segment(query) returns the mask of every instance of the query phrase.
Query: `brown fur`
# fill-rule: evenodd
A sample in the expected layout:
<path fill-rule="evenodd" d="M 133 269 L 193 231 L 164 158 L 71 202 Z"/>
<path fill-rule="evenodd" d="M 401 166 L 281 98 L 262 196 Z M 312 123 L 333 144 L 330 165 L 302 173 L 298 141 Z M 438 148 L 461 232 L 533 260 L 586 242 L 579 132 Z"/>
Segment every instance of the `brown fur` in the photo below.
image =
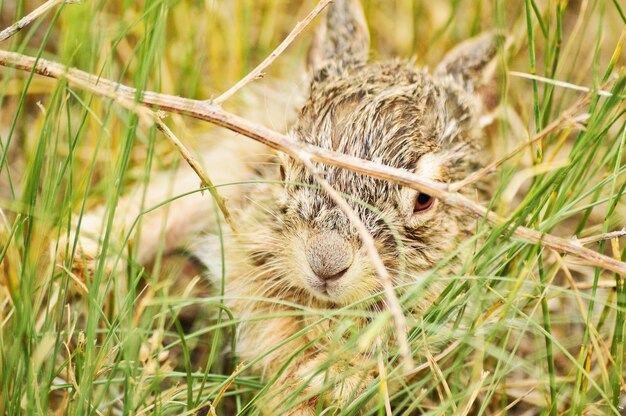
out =
<path fill-rule="evenodd" d="M 477 121 L 482 112 L 480 98 L 473 92 L 480 70 L 494 55 L 493 38 L 482 36 L 467 55 L 455 49 L 456 60 L 451 60 L 434 76 L 405 62 L 366 63 L 369 40 L 357 2 L 347 0 L 334 2 L 318 36 L 310 64 L 313 70 L 309 97 L 290 133 L 294 139 L 350 155 L 419 173 L 433 180 L 446 181 L 459 180 L 481 165 L 483 137 Z M 381 285 L 355 230 L 345 215 L 315 183 L 313 176 L 300 164 L 290 158 L 282 157 L 282 170 L 286 184 L 265 186 L 255 192 L 256 204 L 242 216 L 246 232 L 236 239 L 234 258 L 248 259 L 238 271 L 229 275 L 226 292 L 235 298 L 231 306 L 248 320 L 240 326 L 238 343 L 241 359 L 252 361 L 302 330 L 309 321 L 300 317 L 254 320 L 255 317 L 292 309 L 271 302 L 245 301 L 240 299 L 275 299 L 314 308 L 331 308 L 356 302 L 381 290 Z M 471 231 L 471 224 L 461 212 L 440 203 L 424 214 L 412 214 L 416 192 L 396 185 L 335 167 L 317 165 L 319 172 L 337 190 L 350 197 L 350 203 L 377 242 L 379 252 L 397 284 L 415 281 L 444 257 Z M 267 376 L 272 376 L 289 360 L 294 351 L 305 349 L 308 342 L 315 343 L 285 369 L 269 396 L 274 398 L 262 406 L 266 414 L 278 414 L 278 409 L 285 409 L 285 399 L 302 387 L 301 397 L 311 395 L 325 400 L 324 406 L 342 406 L 376 376 L 375 369 L 364 365 L 361 355 L 334 362 L 327 371 L 319 373 L 319 365 L 326 360 L 327 352 L 316 331 L 311 331 L 261 359 L 257 366 Z M 341 379 L 337 386 L 319 397 L 313 393 L 321 384 L 320 377 L 336 377 L 346 364 L 362 370 Z M 315 414 L 318 399 L 303 402 L 289 412 L 295 415 Z M 334 274 L 348 267 L 342 278 L 327 283 L 315 274 Z M 418 311 L 433 301 L 438 286 L 434 285 Z M 481 63 L 467 66 L 456 65 L 458 59 Z M 319 266 L 320 257 L 324 257 L 325 267 Z M 321 249 L 318 241 L 325 241 L 327 246 Z"/>

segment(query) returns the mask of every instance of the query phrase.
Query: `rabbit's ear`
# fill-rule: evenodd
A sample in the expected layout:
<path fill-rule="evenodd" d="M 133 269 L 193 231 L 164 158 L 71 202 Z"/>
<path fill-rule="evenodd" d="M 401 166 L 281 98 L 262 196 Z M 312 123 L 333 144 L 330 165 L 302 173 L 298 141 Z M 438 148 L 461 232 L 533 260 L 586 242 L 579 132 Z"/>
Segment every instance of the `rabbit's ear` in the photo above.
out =
<path fill-rule="evenodd" d="M 342 68 L 367 62 L 370 42 L 369 32 L 359 0 L 335 0 L 329 5 L 322 23 L 316 32 L 307 61 L 310 72 L 316 72 L 331 63 Z"/>
<path fill-rule="evenodd" d="M 503 36 L 497 35 L 491 32 L 487 32 L 479 36 L 460 43 L 447 54 L 435 70 L 435 74 L 441 76 L 450 75 L 467 88 L 471 89 L 489 80 L 493 75 L 494 65 L 489 65 L 494 61 L 497 51 L 498 42 L 505 39 Z"/>

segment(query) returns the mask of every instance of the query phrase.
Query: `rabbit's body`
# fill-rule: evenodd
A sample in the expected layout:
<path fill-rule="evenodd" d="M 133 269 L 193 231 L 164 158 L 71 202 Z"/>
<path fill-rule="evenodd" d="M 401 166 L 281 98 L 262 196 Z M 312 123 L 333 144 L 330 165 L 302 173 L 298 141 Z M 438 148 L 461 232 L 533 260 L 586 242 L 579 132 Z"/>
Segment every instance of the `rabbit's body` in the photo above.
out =
<path fill-rule="evenodd" d="M 377 376 L 377 366 L 363 363 L 367 354 L 338 357 L 322 372 L 319 366 L 328 364 L 328 320 L 317 325 L 314 310 L 338 308 L 367 299 L 381 291 L 381 283 L 353 225 L 327 194 L 317 186 L 312 174 L 296 160 L 280 155 L 280 170 L 266 167 L 267 157 L 250 164 L 241 161 L 249 142 L 230 150 L 219 149 L 213 159 L 223 166 L 208 174 L 218 183 L 259 178 L 270 182 L 251 186 L 222 188 L 228 195 L 239 231 L 225 236 L 225 302 L 242 322 L 237 329 L 237 355 L 270 380 L 280 374 L 267 396 L 258 403 L 266 414 L 310 415 L 327 405 L 344 406 Z M 295 140 L 413 172 L 432 180 L 447 182 L 461 179 L 481 166 L 484 139 L 479 124 L 483 103 L 474 91 L 480 81 L 481 71 L 496 53 L 492 36 L 485 36 L 454 50 L 432 75 L 405 62 L 367 63 L 369 38 L 357 0 L 336 0 L 330 7 L 311 54 L 312 79 L 309 97 L 289 135 Z M 318 173 L 334 188 L 348 197 L 348 202 L 374 238 L 381 257 L 397 285 L 419 282 L 425 273 L 451 253 L 470 232 L 473 224 L 466 214 L 413 190 L 343 169 L 317 164 Z M 191 230 L 184 218 L 194 218 L 211 234 L 213 215 L 204 204 L 192 203 L 169 210 L 168 224 L 176 224 L 170 246 L 181 243 L 180 235 Z M 211 236 L 199 245 L 203 262 L 214 266 L 211 275 L 219 276 L 219 247 Z M 441 286 L 435 283 L 424 289 L 422 299 L 411 306 L 417 314 L 433 302 Z M 175 192 L 180 193 L 194 186 L 190 171 Z M 336 377 L 342 381 L 320 394 L 316 389 Z M 383 304 L 367 300 L 357 307 L 375 309 Z M 281 178 L 285 183 L 270 183 Z"/>
<path fill-rule="evenodd" d="M 355 229 L 346 216 L 316 184 L 310 172 L 296 161 L 285 158 L 282 162 L 285 184 L 261 185 L 251 193 L 254 201 L 237 222 L 243 232 L 235 236 L 225 257 L 239 259 L 238 268 L 229 270 L 225 289 L 231 307 L 247 319 L 238 329 L 238 353 L 247 363 L 264 356 L 255 366 L 270 377 L 277 373 L 296 351 L 304 350 L 288 368 L 274 389 L 280 393 L 268 406 L 268 413 L 296 390 L 304 379 L 309 387 L 300 394 L 305 397 L 315 390 L 315 382 L 308 380 L 316 370 L 316 364 L 326 362 L 325 352 L 317 331 L 306 327 L 315 320 L 300 317 L 262 318 L 274 314 L 288 314 L 295 309 L 282 303 L 301 305 L 303 309 L 330 309 L 358 302 L 382 291 L 381 283 Z M 439 79 L 403 63 L 393 62 L 351 68 L 340 78 L 313 83 L 311 98 L 304 107 L 292 134 L 296 139 L 353 156 L 416 172 L 429 179 L 445 182 L 462 179 L 481 164 L 481 137 L 477 125 L 480 103 L 448 78 Z M 394 184 L 338 168 L 318 164 L 317 170 L 336 190 L 348 196 L 350 204 L 376 241 L 379 253 L 397 285 L 414 283 L 444 257 L 453 252 L 459 241 L 469 234 L 474 223 L 465 213 L 437 202 L 423 212 L 413 213 L 418 193 Z M 344 380 L 328 393 L 327 402 L 341 405 L 356 393 L 349 385 L 366 387 L 376 371 L 371 369 Z M 424 288 L 420 301 L 412 305 L 416 313 L 431 305 L 442 287 L 435 282 Z M 315 261 L 327 263 L 331 275 L 347 269 L 339 279 L 318 278 L 316 269 L 325 269 Z M 318 400 L 307 400 L 294 414 L 313 414 Z M 341 373 L 346 365 L 357 368 L 364 364 L 341 361 L 329 371 Z M 286 342 L 297 333 L 305 334 Z"/>

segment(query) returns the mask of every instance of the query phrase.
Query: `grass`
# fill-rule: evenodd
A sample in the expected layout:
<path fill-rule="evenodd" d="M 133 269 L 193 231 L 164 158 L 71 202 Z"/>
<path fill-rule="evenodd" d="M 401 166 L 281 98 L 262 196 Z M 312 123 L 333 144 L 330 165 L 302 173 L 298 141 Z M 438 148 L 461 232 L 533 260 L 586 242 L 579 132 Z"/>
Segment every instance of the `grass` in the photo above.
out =
<path fill-rule="evenodd" d="M 205 289 L 203 280 L 179 280 L 185 260 L 160 255 L 150 266 L 134 261 L 136 247 L 120 246 L 111 236 L 118 198 L 134 184 L 147 185 L 156 171 L 171 169 L 181 162 L 178 152 L 155 130 L 139 124 L 136 116 L 111 102 L 51 80 L 2 68 L 0 75 L 0 411 L 5 414 L 190 414 L 212 401 L 219 414 L 257 414 L 253 403 L 265 400 L 272 376 L 262 379 L 244 370 L 253 363 L 239 363 L 224 352 L 237 350 L 234 330 L 240 318 L 223 306 L 219 288 Z M 583 128 L 564 128 L 505 163 L 496 176 L 498 188 L 489 206 L 514 224 L 564 236 L 586 237 L 619 229 L 626 225 L 626 123 L 624 55 L 624 8 L 617 0 L 562 1 L 446 0 L 441 2 L 364 0 L 376 57 L 412 57 L 431 68 L 453 44 L 487 29 L 500 28 L 513 40 L 508 57 L 501 56 L 498 81 L 500 101 L 495 122 L 490 128 L 494 158 L 499 158 L 554 120 L 581 95 L 579 91 L 505 75 L 508 68 L 613 93 L 611 97 L 592 96 Z M 626 290 L 623 277 L 576 263 L 575 259 L 508 238 L 506 226 L 489 227 L 477 222 L 476 237 L 464 242 L 461 249 L 475 252 L 457 277 L 441 277 L 435 270 L 429 278 L 445 281 L 448 289 L 421 319 L 409 322 L 417 363 L 426 365 L 418 377 L 404 384 L 391 398 L 399 414 L 475 414 L 496 415 L 543 414 L 592 415 L 623 414 L 626 397 L 624 362 Z M 112 0 L 62 6 L 3 44 L 2 48 L 44 57 L 141 88 L 201 99 L 222 93 L 262 60 L 314 5 L 314 1 L 262 0 L 153 1 L 135 2 Z M 288 128 L 283 109 L 292 103 L 290 91 L 301 89 L 309 30 L 269 69 L 267 77 L 225 103 L 227 107 L 280 130 Z M 102 250 L 114 257 L 130 259 L 124 272 L 108 275 L 104 262 L 97 262 L 93 276 L 81 285 L 67 270 L 50 264 L 49 247 L 73 229 L 69 219 L 101 206 L 106 207 Z M 363 331 L 351 324 L 364 312 L 352 307 L 330 311 L 293 310 L 311 322 L 309 330 L 327 319 L 338 323 L 337 333 L 347 340 L 336 352 L 348 354 L 372 341 L 391 318 L 384 313 Z M 219 145 L 225 134 L 197 121 L 171 117 L 170 124 L 191 149 Z M 31 1 L 0 1 L 0 28 L 9 25 L 34 7 Z M 385 414 L 379 382 L 338 414 L 356 414 L 366 397 L 381 405 L 368 414 Z M 626 247 L 623 239 L 594 243 L 592 249 L 626 260 Z M 407 305 L 419 299 L 422 287 L 410 288 L 402 301 Z M 392 382 L 398 370 L 389 364 L 386 377 Z"/>

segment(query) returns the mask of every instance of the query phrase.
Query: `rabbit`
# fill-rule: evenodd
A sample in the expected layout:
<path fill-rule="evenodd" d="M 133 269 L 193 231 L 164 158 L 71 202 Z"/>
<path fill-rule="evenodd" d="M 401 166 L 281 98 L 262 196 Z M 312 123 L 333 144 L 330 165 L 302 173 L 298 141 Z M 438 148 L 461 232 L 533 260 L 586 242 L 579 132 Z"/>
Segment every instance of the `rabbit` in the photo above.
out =
<path fill-rule="evenodd" d="M 377 366 L 367 364 L 367 354 L 351 354 L 329 361 L 331 343 L 319 336 L 321 329 L 312 324 L 317 315 L 298 315 L 294 310 L 332 310 L 352 305 L 381 291 L 382 285 L 354 226 L 301 163 L 282 153 L 250 160 L 246 155 L 268 153 L 257 144 L 230 142 L 208 152 L 205 162 L 215 183 L 260 179 L 264 182 L 242 190 L 236 187 L 221 188 L 234 212 L 237 231 L 223 235 L 226 266 L 224 301 L 241 322 L 237 329 L 237 355 L 266 380 L 273 380 L 268 392 L 256 404 L 263 414 L 313 415 L 321 409 L 345 407 L 379 376 Z M 484 88 L 490 81 L 490 72 L 497 49 L 497 36 L 490 33 L 468 40 L 450 51 L 432 73 L 407 61 L 369 62 L 369 32 L 359 0 L 336 0 L 329 5 L 308 56 L 310 86 L 307 99 L 288 135 L 294 140 L 412 172 L 434 181 L 449 182 L 462 179 L 482 166 L 488 141 L 480 121 L 486 110 Z M 458 247 L 459 243 L 472 233 L 473 221 L 464 213 L 424 193 L 333 166 L 316 164 L 317 173 L 344 196 L 375 240 L 379 254 L 398 287 L 417 281 Z M 165 223 L 167 248 L 191 244 L 212 275 L 219 275 L 220 256 L 215 233 L 215 217 L 199 193 L 174 201 L 168 215 L 153 213 L 145 217 L 142 236 L 135 243 L 140 261 L 147 261 L 156 253 L 154 233 Z M 97 243 L 88 241 L 90 224 L 99 224 L 103 210 L 86 214 L 74 268 L 88 273 L 99 256 Z M 124 198 L 112 226 L 125 230 L 139 213 L 137 196 Z M 409 313 L 419 315 L 431 304 L 443 287 L 434 281 Z M 196 188 L 198 181 L 190 170 L 181 170 L 175 180 L 177 194 Z M 150 186 L 148 205 L 166 197 L 158 178 Z M 361 308 L 380 309 L 385 303 L 363 303 Z M 479 196 L 489 196 L 487 183 L 478 189 Z M 197 230 L 204 230 L 203 236 L 188 240 Z M 446 267 L 451 268 L 461 260 L 453 258 Z"/>

